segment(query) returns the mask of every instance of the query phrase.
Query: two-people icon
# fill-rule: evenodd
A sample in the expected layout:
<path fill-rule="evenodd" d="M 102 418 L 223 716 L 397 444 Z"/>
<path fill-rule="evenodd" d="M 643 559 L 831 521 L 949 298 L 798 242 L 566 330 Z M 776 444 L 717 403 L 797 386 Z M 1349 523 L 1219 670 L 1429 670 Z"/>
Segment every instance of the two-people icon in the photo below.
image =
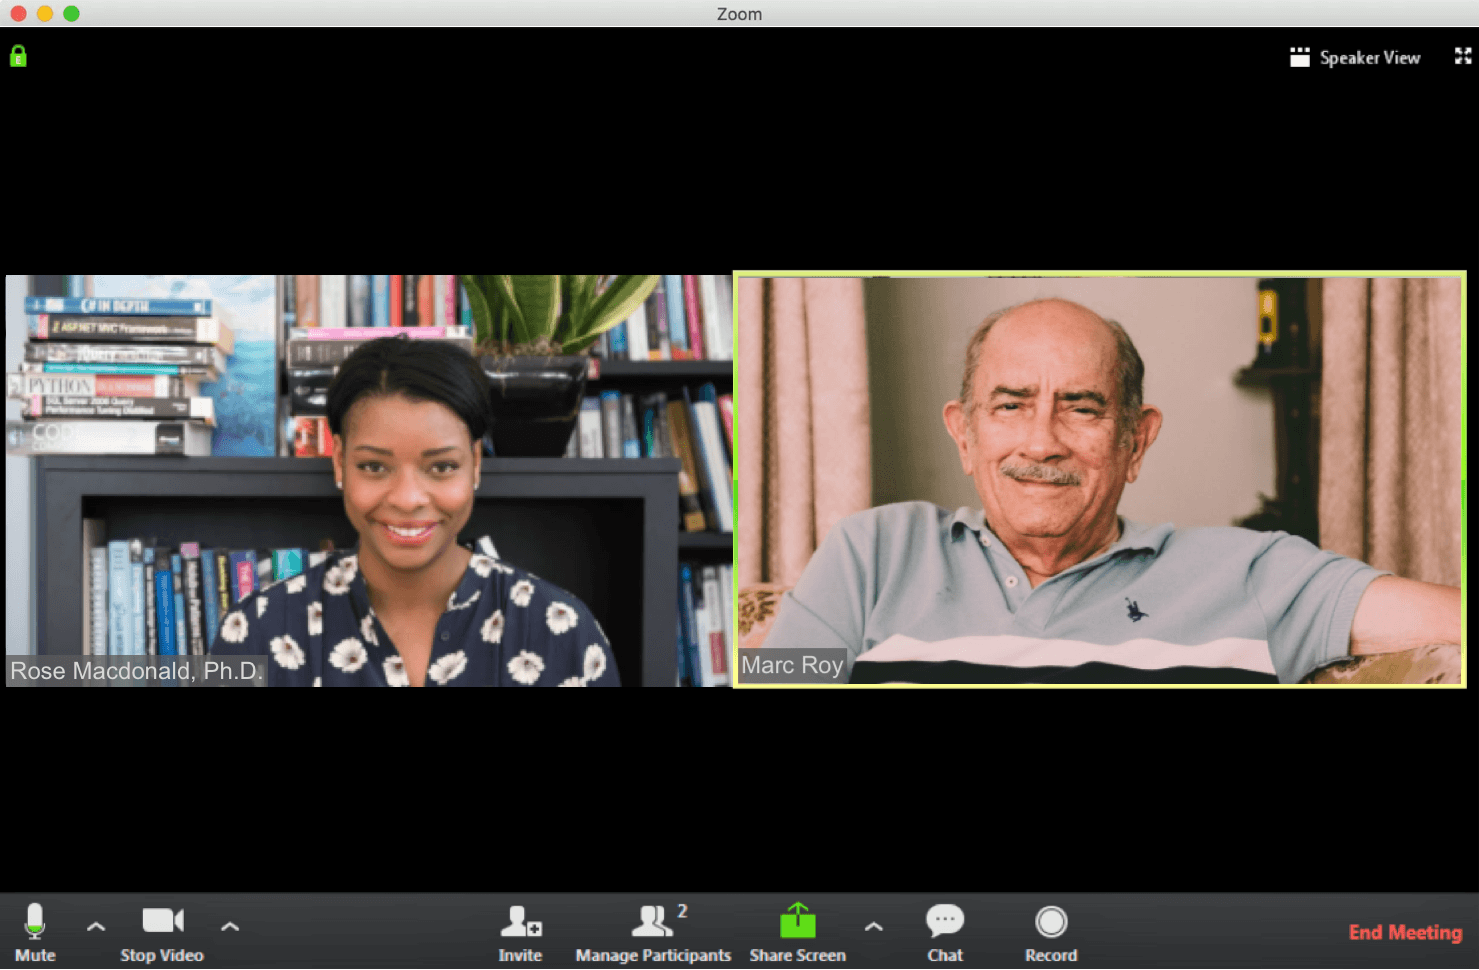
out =
<path fill-rule="evenodd" d="M 515 905 L 509 907 L 509 917 L 512 924 L 501 930 L 501 936 L 508 937 L 537 937 L 542 936 L 542 922 L 534 921 L 525 922 L 525 907 Z"/>
<path fill-rule="evenodd" d="M 642 923 L 632 931 L 632 936 L 639 937 L 673 936 L 672 930 L 663 925 L 664 913 L 663 906 L 649 906 L 640 907 L 640 912 Z"/>

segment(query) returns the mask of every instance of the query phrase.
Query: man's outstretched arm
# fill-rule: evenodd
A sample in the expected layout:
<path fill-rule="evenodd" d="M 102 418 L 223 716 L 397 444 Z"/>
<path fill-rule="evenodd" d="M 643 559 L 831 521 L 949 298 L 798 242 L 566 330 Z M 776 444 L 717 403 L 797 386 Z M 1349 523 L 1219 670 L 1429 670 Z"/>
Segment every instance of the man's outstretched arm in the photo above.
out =
<path fill-rule="evenodd" d="M 1359 602 L 1352 623 L 1350 652 L 1353 656 L 1406 650 L 1437 643 L 1459 644 L 1461 637 L 1461 594 L 1458 588 L 1428 583 L 1392 576 L 1380 576 L 1368 585 Z"/>

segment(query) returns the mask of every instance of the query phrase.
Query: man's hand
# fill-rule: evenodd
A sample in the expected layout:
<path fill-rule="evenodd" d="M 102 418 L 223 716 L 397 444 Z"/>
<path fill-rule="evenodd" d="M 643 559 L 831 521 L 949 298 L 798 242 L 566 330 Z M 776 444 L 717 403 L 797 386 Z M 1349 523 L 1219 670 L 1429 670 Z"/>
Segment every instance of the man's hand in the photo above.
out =
<path fill-rule="evenodd" d="M 1436 643 L 1460 644 L 1460 618 L 1461 594 L 1460 589 L 1391 576 L 1382 576 L 1368 584 L 1355 612 L 1351 634 L 1350 654 L 1354 656 L 1406 650 Z"/>

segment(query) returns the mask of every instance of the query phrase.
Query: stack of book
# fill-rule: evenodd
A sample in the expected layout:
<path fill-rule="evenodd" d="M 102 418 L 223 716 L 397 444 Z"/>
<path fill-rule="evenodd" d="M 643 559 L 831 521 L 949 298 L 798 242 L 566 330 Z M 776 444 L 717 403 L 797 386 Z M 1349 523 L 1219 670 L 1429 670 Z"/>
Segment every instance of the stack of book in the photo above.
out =
<path fill-rule="evenodd" d="M 612 390 L 585 397 L 565 456 L 587 458 L 618 457 L 632 458 L 673 457 L 680 458 L 679 487 L 683 530 L 733 533 L 732 473 L 733 435 L 733 396 L 717 394 L 713 383 L 706 383 L 694 394 L 682 387 L 680 399 L 669 400 L 664 391 L 638 397 Z"/>
<path fill-rule="evenodd" d="M 253 550 L 202 549 L 198 543 L 159 544 L 155 538 L 106 541 L 106 522 L 100 519 L 83 519 L 83 655 L 200 656 L 208 654 L 224 619 L 242 598 L 270 584 L 296 576 L 324 559 L 333 546 L 325 539 L 325 550 L 309 554 L 303 549 Z"/>
<path fill-rule="evenodd" d="M 728 661 L 735 634 L 732 607 L 732 567 L 681 563 L 678 608 L 677 652 L 679 686 L 724 686 L 730 683 Z"/>
<path fill-rule="evenodd" d="M 637 361 L 654 360 L 732 360 L 732 305 L 731 276 L 660 276 L 658 286 L 630 318 L 603 334 L 591 351 L 596 356 Z"/>
<path fill-rule="evenodd" d="M 185 299 L 96 299 L 88 297 L 26 297 L 28 338 L 19 372 L 8 374 L 8 396 L 22 400 L 22 421 L 7 423 L 7 454 L 173 454 L 209 456 L 216 417 L 213 398 L 201 395 L 200 384 L 220 379 L 235 341 L 230 327 L 212 316 L 212 301 Z"/>
<path fill-rule="evenodd" d="M 327 389 L 340 365 L 352 352 L 371 340 L 400 335 L 413 339 L 432 339 L 449 341 L 471 352 L 473 348 L 473 333 L 471 327 L 457 326 L 396 327 L 293 327 L 288 330 L 284 353 L 287 372 L 289 429 L 293 455 L 299 457 L 327 457 L 333 454 L 333 442 L 327 419 Z"/>

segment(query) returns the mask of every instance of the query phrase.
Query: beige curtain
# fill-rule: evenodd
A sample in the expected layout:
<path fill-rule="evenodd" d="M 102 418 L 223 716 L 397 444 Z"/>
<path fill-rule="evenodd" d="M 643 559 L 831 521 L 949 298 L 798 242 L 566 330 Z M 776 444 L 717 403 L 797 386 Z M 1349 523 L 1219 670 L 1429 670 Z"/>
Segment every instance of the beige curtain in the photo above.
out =
<path fill-rule="evenodd" d="M 871 506 L 871 469 L 867 353 L 861 279 L 742 278 L 738 281 L 737 414 L 739 512 L 738 584 L 744 586 L 764 582 L 794 585 L 819 542 L 838 519 Z"/>
<path fill-rule="evenodd" d="M 1460 315 L 1462 293 L 1460 279 L 1340 279 L 1324 279 L 1319 519 L 1323 547 L 1411 579 L 1453 586 L 1460 585 L 1461 368 Z"/>

